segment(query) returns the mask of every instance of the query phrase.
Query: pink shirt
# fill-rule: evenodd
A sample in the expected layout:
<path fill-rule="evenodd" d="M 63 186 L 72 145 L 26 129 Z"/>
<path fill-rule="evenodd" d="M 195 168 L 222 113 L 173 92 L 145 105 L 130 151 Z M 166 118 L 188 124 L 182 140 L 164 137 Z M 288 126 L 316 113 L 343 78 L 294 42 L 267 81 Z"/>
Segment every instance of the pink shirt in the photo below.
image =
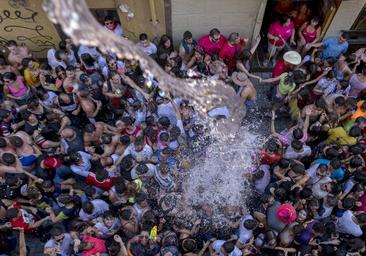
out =
<path fill-rule="evenodd" d="M 199 40 L 197 46 L 201 47 L 204 51 L 207 54 L 211 56 L 219 54 L 219 53 L 221 49 L 224 45 L 226 41 L 226 39 L 222 34 L 218 42 L 213 42 L 209 39 L 209 35 L 205 35 Z"/>
<path fill-rule="evenodd" d="M 317 29 L 316 29 L 312 32 L 310 32 L 307 30 L 308 26 L 307 26 L 302 30 L 302 34 L 304 38 L 306 43 L 311 43 L 316 39 L 317 35 Z"/>
<path fill-rule="evenodd" d="M 282 24 L 278 21 L 271 23 L 268 33 L 274 36 L 280 36 L 286 41 L 290 38 L 295 27 L 294 26 L 293 22 L 289 22 L 291 23 L 287 26 L 286 27 L 282 25 L 280 25 Z M 277 46 L 281 46 L 285 44 L 284 43 L 283 40 L 278 40 L 275 45 Z M 269 40 L 269 43 L 273 45 L 274 44 L 274 40 Z"/>
<path fill-rule="evenodd" d="M 364 194 L 360 197 L 358 201 L 360 201 L 362 204 L 362 206 L 361 206 L 356 210 L 366 212 L 366 193 Z"/>
<path fill-rule="evenodd" d="M 101 253 L 106 253 L 107 251 L 105 244 L 105 240 L 100 239 L 96 238 L 90 236 L 90 237 L 87 236 L 83 238 L 83 241 L 87 241 L 93 243 L 94 245 L 94 246 L 91 250 L 85 251 L 82 254 L 82 256 L 89 256 L 94 255 L 98 253 L 103 254 Z"/>
<path fill-rule="evenodd" d="M 233 70 L 234 68 L 235 70 L 235 55 L 240 53 L 240 52 L 243 46 L 244 48 L 245 43 L 242 39 L 240 43 L 233 46 L 229 45 L 229 43 L 228 42 L 224 44 L 224 45 L 219 53 L 219 58 L 223 60 L 225 64 L 227 64 L 229 69 Z"/>

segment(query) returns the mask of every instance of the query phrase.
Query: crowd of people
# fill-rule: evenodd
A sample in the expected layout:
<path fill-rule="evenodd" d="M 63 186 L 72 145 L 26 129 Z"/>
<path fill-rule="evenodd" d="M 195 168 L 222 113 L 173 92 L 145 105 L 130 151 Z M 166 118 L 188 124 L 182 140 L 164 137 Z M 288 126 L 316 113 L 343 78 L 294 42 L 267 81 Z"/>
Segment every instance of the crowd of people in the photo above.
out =
<path fill-rule="evenodd" d="M 46 61 L 38 61 L 26 48 L 11 40 L 7 44 L 9 54 L 0 58 L 1 103 L 0 108 L 0 255 L 26 255 L 29 250 L 28 237 L 44 242 L 44 255 L 144 256 L 215 255 L 365 255 L 366 197 L 365 191 L 366 123 L 366 48 L 349 54 L 347 33 L 320 41 L 319 18 L 313 17 L 296 26 L 291 17 L 284 15 L 271 25 L 268 34 L 268 54 L 263 62 L 274 62 L 272 78 L 264 79 L 251 73 L 252 56 L 262 38 L 256 38 L 251 49 L 246 46 L 248 40 L 233 32 L 226 38 L 216 27 L 196 42 L 191 32 L 186 31 L 177 50 L 168 35 L 163 35 L 157 47 L 144 32 L 135 46 L 155 60 L 168 74 L 181 78 L 222 80 L 231 85 L 248 108 L 256 105 L 256 90 L 251 79 L 255 79 L 271 88 L 272 113 L 271 133 L 250 170 L 243 170 L 243 179 L 249 180 L 252 187 L 250 200 L 233 205 L 221 205 L 222 216 L 220 228 L 215 225 L 209 205 L 182 205 L 182 178 L 190 172 L 197 153 L 204 156 L 206 146 L 210 140 L 208 133 L 190 102 L 159 89 L 159 81 L 144 75 L 137 62 L 117 58 L 113 53 L 102 53 L 97 48 L 85 45 L 74 46 L 69 39 L 60 42 L 57 49 L 49 49 Z M 288 112 L 293 125 L 284 131 L 276 131 L 275 121 L 280 112 Z M 108 16 L 104 27 L 123 37 L 123 28 Z M 220 118 L 229 114 L 216 111 L 212 118 Z"/>

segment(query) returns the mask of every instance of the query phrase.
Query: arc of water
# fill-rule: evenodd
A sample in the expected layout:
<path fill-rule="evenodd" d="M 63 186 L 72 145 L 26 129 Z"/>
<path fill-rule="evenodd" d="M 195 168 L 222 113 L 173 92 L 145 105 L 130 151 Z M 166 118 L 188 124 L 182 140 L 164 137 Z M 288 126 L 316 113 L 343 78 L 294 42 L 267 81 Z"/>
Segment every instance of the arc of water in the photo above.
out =
<path fill-rule="evenodd" d="M 45 0 L 43 4 L 43 8 L 52 22 L 60 24 L 64 32 L 72 39 L 75 44 L 81 44 L 95 46 L 104 52 L 110 51 L 115 53 L 118 57 L 138 61 L 142 69 L 148 76 L 155 77 L 159 82 L 160 88 L 173 93 L 175 97 L 181 97 L 192 101 L 199 110 L 204 113 L 215 107 L 226 106 L 233 112 L 237 109 L 240 100 L 231 87 L 220 81 L 185 79 L 178 79 L 168 74 L 152 59 L 135 46 L 133 42 L 123 38 L 119 37 L 101 26 L 92 15 L 87 6 L 85 0 Z"/>

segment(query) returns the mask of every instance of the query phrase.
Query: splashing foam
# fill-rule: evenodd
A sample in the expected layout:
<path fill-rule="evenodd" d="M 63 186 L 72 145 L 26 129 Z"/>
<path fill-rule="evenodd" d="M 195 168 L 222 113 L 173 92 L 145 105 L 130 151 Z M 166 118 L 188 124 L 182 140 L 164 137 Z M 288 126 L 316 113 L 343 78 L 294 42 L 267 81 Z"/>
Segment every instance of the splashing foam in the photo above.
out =
<path fill-rule="evenodd" d="M 245 206 L 246 200 L 250 194 L 249 183 L 245 176 L 245 172 L 249 170 L 253 163 L 253 158 L 263 141 L 263 137 L 250 131 L 248 127 L 240 127 L 235 134 L 226 132 L 227 122 L 223 122 L 226 126 L 217 126 L 211 131 L 210 136 L 217 139 L 208 146 L 204 156 L 198 159 L 197 163 L 192 169 L 184 182 L 183 192 L 188 204 L 197 205 L 206 205 L 212 210 L 214 215 L 221 214 L 222 207 L 229 206 Z M 231 128 L 233 123 L 229 124 Z"/>

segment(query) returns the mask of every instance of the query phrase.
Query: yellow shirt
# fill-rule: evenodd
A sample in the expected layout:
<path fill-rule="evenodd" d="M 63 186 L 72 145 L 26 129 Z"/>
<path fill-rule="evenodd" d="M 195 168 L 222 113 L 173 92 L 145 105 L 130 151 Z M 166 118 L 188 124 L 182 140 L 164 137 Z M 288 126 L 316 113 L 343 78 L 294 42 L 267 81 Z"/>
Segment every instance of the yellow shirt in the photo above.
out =
<path fill-rule="evenodd" d="M 355 145 L 357 142 L 356 138 L 349 136 L 343 127 L 338 127 L 331 129 L 328 131 L 328 135 L 329 135 L 326 141 L 324 141 L 328 144 L 333 143 L 335 143 L 339 145 Z"/>
<path fill-rule="evenodd" d="M 40 81 L 39 76 L 35 77 L 36 76 L 33 76 L 32 72 L 29 68 L 26 68 L 24 71 L 24 79 L 27 85 L 29 86 L 33 86 L 38 85 Z M 33 62 L 34 64 L 34 69 L 33 71 L 39 71 L 39 63 L 35 62 Z"/>

